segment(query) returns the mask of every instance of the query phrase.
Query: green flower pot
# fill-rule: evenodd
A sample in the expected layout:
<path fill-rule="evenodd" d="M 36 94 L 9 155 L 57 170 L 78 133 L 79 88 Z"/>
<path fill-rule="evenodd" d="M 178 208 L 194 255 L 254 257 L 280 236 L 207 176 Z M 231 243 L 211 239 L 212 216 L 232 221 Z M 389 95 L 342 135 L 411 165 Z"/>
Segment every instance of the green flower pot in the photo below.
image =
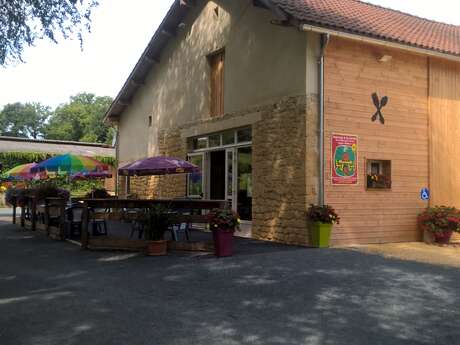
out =
<path fill-rule="evenodd" d="M 318 222 L 316 222 L 312 224 L 311 235 L 311 246 L 318 248 L 328 248 L 330 245 L 330 239 L 332 227 L 334 225 Z"/>

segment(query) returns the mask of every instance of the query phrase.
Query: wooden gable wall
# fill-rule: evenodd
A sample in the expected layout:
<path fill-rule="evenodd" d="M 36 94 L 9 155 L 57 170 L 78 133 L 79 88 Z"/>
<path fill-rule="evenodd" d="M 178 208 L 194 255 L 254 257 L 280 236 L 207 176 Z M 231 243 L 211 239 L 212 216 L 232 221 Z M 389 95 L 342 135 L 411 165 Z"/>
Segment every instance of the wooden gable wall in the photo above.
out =
<path fill-rule="evenodd" d="M 353 41 L 333 38 L 327 48 L 325 72 L 325 143 L 326 157 L 325 186 L 325 202 L 335 207 L 342 219 L 341 224 L 334 227 L 333 243 L 338 244 L 395 242 L 420 240 L 421 236 L 417 229 L 416 216 L 428 204 L 420 199 L 420 189 L 429 185 L 428 96 L 428 61 L 426 57 L 409 54 L 395 50 L 388 51 L 381 48 Z M 333 133 L 354 135 L 358 136 L 358 184 L 354 186 L 332 186 L 331 181 L 331 137 Z M 391 160 L 392 172 L 392 190 L 366 190 L 365 159 Z M 389 96 L 389 103 L 383 110 L 386 121 L 385 125 L 370 120 L 376 109 L 370 96 L 375 92 L 381 97 Z M 384 54 L 392 55 L 392 60 L 384 64 L 377 59 Z"/>

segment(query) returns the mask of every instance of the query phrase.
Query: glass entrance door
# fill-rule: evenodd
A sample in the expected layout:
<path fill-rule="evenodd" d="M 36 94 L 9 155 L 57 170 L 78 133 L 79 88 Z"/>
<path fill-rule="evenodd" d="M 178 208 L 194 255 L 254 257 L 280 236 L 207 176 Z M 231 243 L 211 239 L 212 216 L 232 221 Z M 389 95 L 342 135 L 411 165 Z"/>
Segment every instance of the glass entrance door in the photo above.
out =
<path fill-rule="evenodd" d="M 187 192 L 188 197 L 195 198 L 203 198 L 205 189 L 205 153 L 199 153 L 195 154 L 189 154 L 189 161 L 194 164 L 200 168 L 200 172 L 193 173 L 188 175 Z"/>
<path fill-rule="evenodd" d="M 236 178 L 237 182 L 237 206 L 236 210 L 240 216 L 241 219 L 247 221 L 252 221 L 252 147 L 242 147 L 237 149 L 237 174 Z"/>
<path fill-rule="evenodd" d="M 236 211 L 235 195 L 236 185 L 235 171 L 234 167 L 236 166 L 235 158 L 235 148 L 231 148 L 226 150 L 226 188 L 225 186 L 226 192 L 226 200 L 229 201 L 233 210 Z"/>

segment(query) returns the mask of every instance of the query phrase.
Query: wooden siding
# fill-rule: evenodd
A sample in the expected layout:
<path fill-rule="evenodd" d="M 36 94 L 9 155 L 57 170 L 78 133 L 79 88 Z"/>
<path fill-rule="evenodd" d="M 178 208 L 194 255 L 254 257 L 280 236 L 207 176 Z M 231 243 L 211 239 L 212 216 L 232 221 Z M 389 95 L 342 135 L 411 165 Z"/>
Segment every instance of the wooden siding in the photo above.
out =
<path fill-rule="evenodd" d="M 347 40 L 333 38 L 326 52 L 325 81 L 325 141 L 326 159 L 325 182 L 325 201 L 335 207 L 342 219 L 341 224 L 333 228 L 333 244 L 398 242 L 420 240 L 421 236 L 416 225 L 416 216 L 427 204 L 420 200 L 420 190 L 428 185 L 428 153 L 429 149 L 428 136 L 428 87 L 427 58 Z M 332 133 L 358 135 L 359 181 L 357 186 L 331 186 L 331 137 Z M 391 160 L 392 172 L 392 190 L 366 190 L 366 159 Z M 376 91 L 380 97 L 389 96 L 389 104 L 382 110 L 386 121 L 385 125 L 370 120 L 376 109 L 370 96 Z M 377 57 L 384 54 L 390 55 L 394 58 L 388 63 L 380 63 Z"/>
<path fill-rule="evenodd" d="M 211 104 L 210 108 L 212 117 L 216 116 L 220 116 L 224 114 L 224 70 L 225 52 L 221 51 L 210 56 L 209 59 L 211 70 Z"/>
<path fill-rule="evenodd" d="M 460 155 L 460 65 L 440 60 L 431 60 L 429 69 L 430 81 L 430 120 L 429 124 L 430 128 L 430 183 L 432 194 L 431 205 L 446 205 L 460 207 L 460 176 L 459 169 L 460 165 L 457 159 Z"/>

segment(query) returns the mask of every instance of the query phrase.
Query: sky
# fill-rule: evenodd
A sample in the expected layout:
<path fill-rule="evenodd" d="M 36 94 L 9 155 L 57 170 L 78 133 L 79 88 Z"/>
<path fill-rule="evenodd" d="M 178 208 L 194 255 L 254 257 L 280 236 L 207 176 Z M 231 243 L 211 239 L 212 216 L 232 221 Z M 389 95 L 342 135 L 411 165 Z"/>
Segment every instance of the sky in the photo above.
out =
<path fill-rule="evenodd" d="M 92 31 L 84 36 L 83 52 L 78 40 L 70 41 L 61 40 L 58 45 L 45 40 L 37 42 L 36 46 L 26 48 L 23 57 L 26 63 L 18 63 L 4 68 L 0 67 L 0 108 L 10 102 L 39 102 L 53 107 L 68 101 L 69 97 L 80 92 L 92 92 L 100 96 L 116 96 L 169 8 L 174 0 L 100 0 L 100 6 L 94 10 L 92 21 Z M 460 2 L 456 0 L 368 0 L 368 2 L 406 12 L 423 17 L 460 26 Z"/>

